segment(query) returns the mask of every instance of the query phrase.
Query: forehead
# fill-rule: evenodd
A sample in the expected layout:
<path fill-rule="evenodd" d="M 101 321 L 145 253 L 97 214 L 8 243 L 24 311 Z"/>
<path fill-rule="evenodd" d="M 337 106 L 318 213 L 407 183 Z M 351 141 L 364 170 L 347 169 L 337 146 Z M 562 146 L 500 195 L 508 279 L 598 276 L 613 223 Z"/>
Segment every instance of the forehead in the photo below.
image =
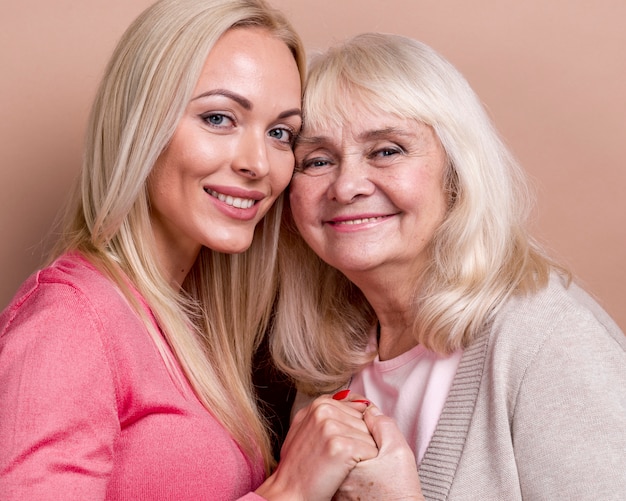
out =
<path fill-rule="evenodd" d="M 340 130 L 357 135 L 364 130 L 374 127 L 378 129 L 389 128 L 396 128 L 417 122 L 412 113 L 408 113 L 405 107 L 390 101 L 388 96 L 380 96 L 370 90 L 349 83 L 334 80 L 328 85 L 323 82 L 312 89 L 308 86 L 305 91 L 303 110 L 305 117 L 303 130 L 305 134 L 317 135 L 326 131 L 335 131 Z"/>
<path fill-rule="evenodd" d="M 216 42 L 205 61 L 196 88 L 196 92 L 207 86 L 226 87 L 238 86 L 245 92 L 259 92 L 268 89 L 282 89 L 282 92 L 274 92 L 276 97 L 289 92 L 300 94 L 300 78 L 297 64 L 291 51 L 286 44 L 264 28 L 254 27 L 240 27 L 228 30 Z"/>
<path fill-rule="evenodd" d="M 373 106 L 367 106 L 357 102 L 352 108 L 346 110 L 350 118 L 331 116 L 327 119 L 318 119 L 311 123 L 306 121 L 297 146 L 302 147 L 307 145 L 345 143 L 366 143 L 384 140 L 431 140 L 436 139 L 433 129 L 419 120 L 398 115 Z"/>

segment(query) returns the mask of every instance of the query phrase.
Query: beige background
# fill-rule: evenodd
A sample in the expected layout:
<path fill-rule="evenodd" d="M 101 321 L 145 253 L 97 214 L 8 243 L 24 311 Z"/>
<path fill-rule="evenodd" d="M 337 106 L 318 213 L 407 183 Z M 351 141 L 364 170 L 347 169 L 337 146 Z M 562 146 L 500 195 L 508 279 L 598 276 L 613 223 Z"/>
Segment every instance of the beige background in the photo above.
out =
<path fill-rule="evenodd" d="M 508 144 L 532 176 L 539 194 L 535 227 L 537 236 L 565 262 L 626 330 L 626 224 L 626 160 L 626 2 L 622 0 L 474 0 L 270 0 L 291 18 L 310 49 L 326 47 L 329 43 L 362 31 L 396 32 L 426 41 L 453 62 L 466 76 L 484 102 Z M 20 2 L 0 0 L 3 14 L 0 19 L 0 148 L 2 163 L 0 169 L 0 308 L 5 306 L 21 281 L 38 266 L 47 246 L 49 228 L 78 170 L 83 128 L 100 73 L 120 33 L 151 0 L 24 0 Z"/>

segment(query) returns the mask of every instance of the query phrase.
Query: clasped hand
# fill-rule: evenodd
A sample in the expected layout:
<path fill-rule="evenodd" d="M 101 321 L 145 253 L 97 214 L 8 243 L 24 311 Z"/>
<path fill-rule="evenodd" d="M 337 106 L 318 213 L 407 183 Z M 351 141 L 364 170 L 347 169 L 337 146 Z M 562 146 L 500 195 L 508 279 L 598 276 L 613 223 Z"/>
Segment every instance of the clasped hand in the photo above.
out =
<path fill-rule="evenodd" d="M 374 405 L 370 404 L 364 412 L 362 417 L 378 448 L 378 453 L 375 457 L 358 463 L 349 473 L 333 497 L 333 501 L 353 501 L 357 500 L 380 501 L 424 501 L 418 474 L 415 456 L 393 419 L 382 414 L 380 410 Z"/>
<path fill-rule="evenodd" d="M 365 499 L 372 500 L 423 500 L 414 455 L 395 423 L 392 419 L 382 414 L 377 407 L 355 394 L 344 392 L 345 398 L 337 400 L 329 396 L 318 397 L 296 413 L 281 451 L 281 460 L 273 476 L 274 486 L 284 487 L 281 491 L 290 493 L 289 500 L 316 501 Z"/>

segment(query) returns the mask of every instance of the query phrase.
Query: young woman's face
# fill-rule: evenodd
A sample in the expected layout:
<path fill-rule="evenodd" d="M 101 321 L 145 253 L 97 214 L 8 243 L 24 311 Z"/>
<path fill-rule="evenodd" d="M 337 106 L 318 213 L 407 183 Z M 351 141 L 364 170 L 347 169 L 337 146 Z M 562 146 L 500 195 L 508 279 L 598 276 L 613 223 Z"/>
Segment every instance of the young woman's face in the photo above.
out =
<path fill-rule="evenodd" d="M 354 280 L 359 277 L 367 279 L 367 274 L 381 272 L 379 276 L 391 280 L 402 280 L 404 276 L 412 280 L 424 267 L 435 231 L 443 221 L 447 210 L 447 200 L 443 187 L 444 172 L 447 164 L 445 152 L 432 128 L 420 122 L 387 114 L 373 112 L 355 102 L 350 122 L 338 130 L 330 128 L 312 129 L 306 126 L 296 148 L 296 170 L 290 188 L 290 203 L 295 222 L 304 239 L 322 259 Z"/>
<path fill-rule="evenodd" d="M 149 179 L 149 191 L 152 221 L 159 250 L 175 280 L 182 281 L 202 246 L 224 253 L 238 253 L 247 249 L 251 243 L 255 227 L 287 185 L 294 168 L 293 141 L 301 126 L 301 87 L 298 69 L 292 53 L 285 44 L 264 30 L 256 28 L 232 29 L 223 35 L 209 54 L 190 101 L 170 143 L 158 160 Z"/>

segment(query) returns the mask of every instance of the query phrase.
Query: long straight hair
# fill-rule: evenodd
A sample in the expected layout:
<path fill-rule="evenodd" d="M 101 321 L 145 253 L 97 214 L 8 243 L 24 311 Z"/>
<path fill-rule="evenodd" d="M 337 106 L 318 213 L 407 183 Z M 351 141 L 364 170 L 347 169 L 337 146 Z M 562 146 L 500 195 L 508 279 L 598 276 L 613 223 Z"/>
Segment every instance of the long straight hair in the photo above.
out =
<path fill-rule="evenodd" d="M 78 249 L 114 281 L 143 320 L 175 380 L 181 381 L 180 370 L 204 406 L 220 421 L 250 458 L 262 458 L 268 473 L 273 465 L 268 428 L 257 408 L 251 377 L 252 357 L 268 324 L 276 287 L 276 257 L 282 200 L 281 196 L 257 227 L 251 247 L 240 255 L 225 255 L 204 247 L 179 291 L 171 287 L 158 262 L 154 237 L 151 227 L 146 181 L 159 156 L 168 144 L 189 101 L 209 52 L 220 37 L 230 29 L 252 27 L 265 29 L 290 48 L 304 80 L 305 60 L 302 42 L 286 19 L 262 0 L 162 0 L 149 7 L 132 23 L 119 42 L 106 69 L 91 112 L 80 182 L 55 254 Z M 128 281 L 145 299 L 158 323 L 160 333 L 135 299 Z"/>
<path fill-rule="evenodd" d="M 414 313 L 413 336 L 419 343 L 436 352 L 445 353 L 468 346 L 511 294 L 529 293 L 546 285 L 551 269 L 563 270 L 553 262 L 527 232 L 526 222 L 533 205 L 533 198 L 522 170 L 502 142 L 479 100 L 463 76 L 446 60 L 425 44 L 402 36 L 371 33 L 357 36 L 317 57 L 309 67 L 303 105 L 305 135 L 308 127 L 337 131 L 350 121 L 354 102 L 377 114 L 389 114 L 418 121 L 433 128 L 446 153 L 447 163 L 443 182 L 448 201 L 448 211 L 431 244 L 429 266 L 415 280 L 411 300 Z M 280 249 L 281 289 L 271 347 L 279 365 L 298 381 L 301 389 L 312 393 L 331 390 L 344 382 L 373 356 L 365 351 L 369 330 L 375 321 L 375 313 L 360 290 L 343 275 L 313 254 L 300 236 L 287 206 L 285 211 Z"/>

